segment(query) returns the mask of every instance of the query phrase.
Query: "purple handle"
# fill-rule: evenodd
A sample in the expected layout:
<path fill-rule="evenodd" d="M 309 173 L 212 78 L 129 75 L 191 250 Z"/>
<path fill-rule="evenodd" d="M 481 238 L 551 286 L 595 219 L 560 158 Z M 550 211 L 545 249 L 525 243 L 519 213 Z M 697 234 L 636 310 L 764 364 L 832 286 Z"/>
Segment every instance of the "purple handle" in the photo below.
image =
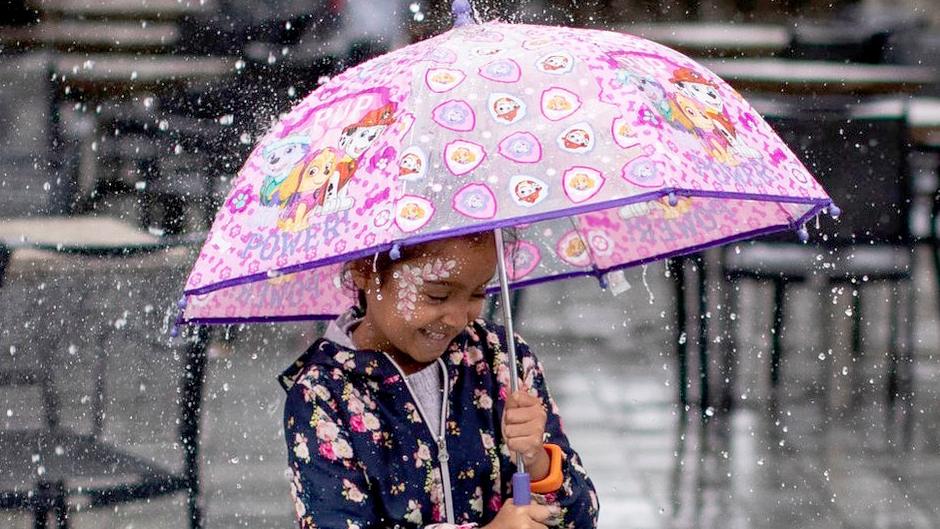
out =
<path fill-rule="evenodd" d="M 513 474 L 512 480 L 513 498 L 513 502 L 515 506 L 529 505 L 531 502 L 531 498 L 530 477 L 528 473 L 518 472 Z"/>

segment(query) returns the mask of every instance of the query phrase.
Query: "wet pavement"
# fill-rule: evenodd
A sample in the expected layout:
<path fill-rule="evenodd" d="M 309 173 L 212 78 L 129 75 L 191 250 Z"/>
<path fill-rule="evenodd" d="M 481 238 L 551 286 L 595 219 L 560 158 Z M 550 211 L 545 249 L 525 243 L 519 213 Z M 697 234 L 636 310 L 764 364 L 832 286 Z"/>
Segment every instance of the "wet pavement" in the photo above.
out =
<path fill-rule="evenodd" d="M 936 284 L 922 255 L 916 281 L 915 400 L 908 413 L 902 405 L 893 412 L 885 406 L 886 315 L 881 303 L 891 290 L 873 285 L 863 299 L 865 313 L 864 354 L 854 359 L 845 356 L 844 316 L 851 292 L 825 292 L 821 297 L 810 289 L 797 289 L 791 295 L 792 315 L 784 341 L 787 348 L 778 402 L 772 407 L 768 379 L 769 295 L 757 287 L 743 287 L 736 322 L 739 332 L 732 412 L 710 409 L 704 421 L 699 414 L 696 383 L 689 388 L 693 400 L 687 411 L 677 403 L 672 290 L 661 263 L 627 273 L 632 289 L 616 298 L 601 291 L 594 280 L 581 279 L 529 288 L 519 311 L 517 327 L 546 365 L 548 381 L 562 412 L 566 429 L 599 490 L 602 528 L 771 528 L 940 528 L 940 428 L 935 385 L 940 368 Z M 227 338 L 220 332 L 210 359 L 203 420 L 204 503 L 207 528 L 294 528 L 285 470 L 285 449 L 281 430 L 282 392 L 274 378 L 316 335 L 315 325 L 252 326 Z M 120 405 L 107 432 L 112 438 L 130 440 L 141 453 L 172 455 L 173 415 L 158 415 L 162 401 L 156 398 L 127 397 L 119 390 L 112 394 Z M 183 498 L 178 496 L 101 511 L 78 513 L 71 518 L 72 528 L 105 527 L 143 529 L 185 526 Z M 114 351 L 111 365 L 126 366 L 111 376 L 173 386 L 154 360 Z M 0 511 L 0 527 L 31 528 L 29 517 Z M 833 316 L 832 326 L 821 330 L 816 314 L 821 302 Z M 712 335 L 711 350 L 717 351 L 727 344 L 725 335 Z M 713 304 L 709 318 L 718 328 L 720 308 Z M 720 390 L 723 374 L 713 369 L 713 386 Z M 118 416 L 127 412 L 138 421 Z M 907 425 L 912 439 L 903 438 Z M 712 365 L 722 363 L 717 352 Z"/>

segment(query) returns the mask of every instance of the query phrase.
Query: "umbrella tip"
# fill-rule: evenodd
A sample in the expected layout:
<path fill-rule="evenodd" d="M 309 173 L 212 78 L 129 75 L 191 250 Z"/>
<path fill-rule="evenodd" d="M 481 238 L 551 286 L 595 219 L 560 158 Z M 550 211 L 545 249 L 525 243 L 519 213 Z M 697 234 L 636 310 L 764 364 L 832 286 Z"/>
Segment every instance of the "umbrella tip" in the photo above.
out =
<path fill-rule="evenodd" d="M 797 230 L 797 234 L 800 241 L 804 243 L 808 242 L 809 238 L 809 234 L 807 229 L 805 225 L 803 225 Z"/>
<path fill-rule="evenodd" d="M 401 245 L 398 243 L 394 243 L 392 247 L 389 251 L 389 258 L 393 261 L 398 261 L 401 257 Z"/>
<path fill-rule="evenodd" d="M 829 209 L 829 213 L 833 219 L 837 219 L 841 216 L 842 212 L 841 208 L 840 208 L 833 203 L 834 204 L 830 204 Z"/>
<path fill-rule="evenodd" d="M 667 197 L 668 203 L 670 207 L 676 207 L 678 203 L 678 198 L 675 192 L 670 192 Z"/>
<path fill-rule="evenodd" d="M 453 0 L 452 5 L 452 11 L 454 18 L 454 27 L 460 27 L 472 24 L 474 23 L 472 16 L 472 7 L 469 0 Z"/>

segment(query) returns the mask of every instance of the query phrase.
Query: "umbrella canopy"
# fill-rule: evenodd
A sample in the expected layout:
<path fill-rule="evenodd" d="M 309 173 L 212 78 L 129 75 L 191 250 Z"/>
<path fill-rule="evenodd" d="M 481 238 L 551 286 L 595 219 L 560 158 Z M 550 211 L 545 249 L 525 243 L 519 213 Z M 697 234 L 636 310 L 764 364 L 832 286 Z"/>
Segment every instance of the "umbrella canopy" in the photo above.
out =
<path fill-rule="evenodd" d="M 733 88 L 686 56 L 642 38 L 607 31 L 499 23 L 459 27 L 354 67 L 327 81 L 282 118 L 261 139 L 236 178 L 186 284 L 182 322 L 223 323 L 333 318 L 354 302 L 339 281 L 344 261 L 424 241 L 509 226 L 517 227 L 519 238 L 510 243 L 507 273 L 510 287 L 590 273 L 601 278 L 609 271 L 780 230 L 798 230 L 832 201 L 775 133 Z"/>

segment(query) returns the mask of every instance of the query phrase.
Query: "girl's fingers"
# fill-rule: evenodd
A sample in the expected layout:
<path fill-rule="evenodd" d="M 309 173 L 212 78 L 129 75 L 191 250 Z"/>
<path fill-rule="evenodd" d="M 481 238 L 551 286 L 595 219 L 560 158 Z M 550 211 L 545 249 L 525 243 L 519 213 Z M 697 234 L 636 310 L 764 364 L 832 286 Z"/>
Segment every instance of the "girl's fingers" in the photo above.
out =
<path fill-rule="evenodd" d="M 544 424 L 547 416 L 541 407 L 530 407 L 528 408 L 518 408 L 511 410 L 506 410 L 503 415 L 503 422 L 508 425 L 528 423 L 531 422 L 540 422 Z"/>
<path fill-rule="evenodd" d="M 543 425 L 533 422 L 531 423 L 517 424 L 504 426 L 504 437 L 508 439 L 513 439 L 521 437 L 538 436 L 542 433 L 544 433 L 544 429 Z"/>

